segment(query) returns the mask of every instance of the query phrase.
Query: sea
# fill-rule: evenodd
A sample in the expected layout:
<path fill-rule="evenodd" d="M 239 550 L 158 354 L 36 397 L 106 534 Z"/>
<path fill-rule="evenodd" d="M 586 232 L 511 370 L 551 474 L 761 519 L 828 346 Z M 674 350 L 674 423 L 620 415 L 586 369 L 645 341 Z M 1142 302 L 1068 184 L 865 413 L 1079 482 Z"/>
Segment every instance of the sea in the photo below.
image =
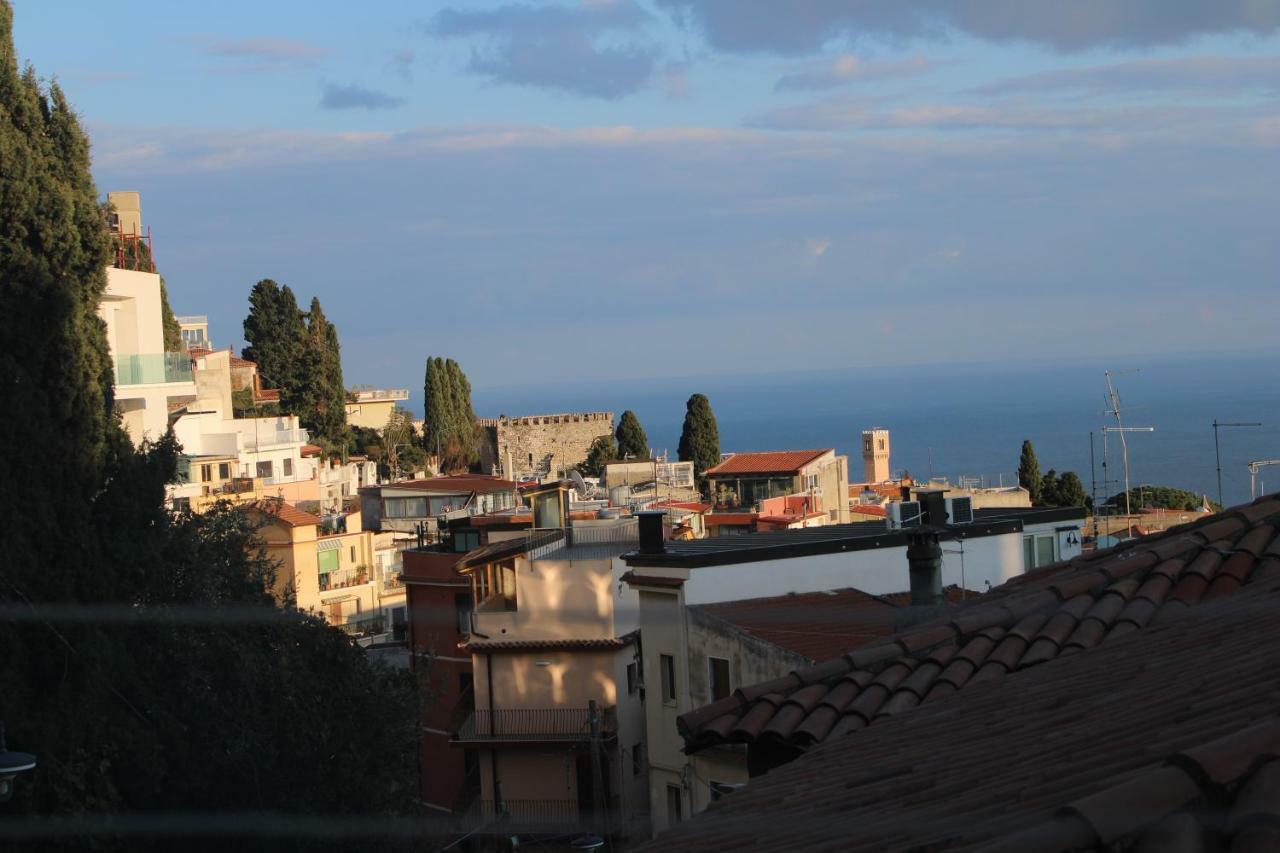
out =
<path fill-rule="evenodd" d="M 1045 362 L 941 364 L 820 370 L 784 373 L 717 375 L 475 388 L 472 403 L 482 417 L 598 410 L 637 412 L 654 450 L 675 457 L 687 398 L 694 393 L 707 394 L 718 421 L 722 452 L 833 447 L 850 458 L 850 477 L 861 477 L 860 432 L 869 427 L 890 429 L 892 469 L 917 478 L 977 478 L 983 485 L 1015 484 L 1021 443 L 1031 439 L 1042 471 L 1076 471 L 1086 487 L 1103 497 L 1123 490 L 1122 450 L 1117 432 L 1106 435 L 1107 479 L 1104 483 L 1102 426 L 1115 427 L 1116 418 L 1108 412 L 1106 370 L 1111 370 L 1125 427 L 1152 427 L 1155 431 L 1126 433 L 1130 482 L 1175 486 L 1217 499 L 1217 479 L 1213 423 L 1261 423 L 1257 426 L 1222 426 L 1219 430 L 1223 496 L 1227 506 L 1251 499 L 1248 461 L 1280 457 L 1280 349 L 1248 352 L 1128 357 Z M 1258 489 L 1280 488 L 1279 465 L 1258 471 Z"/>

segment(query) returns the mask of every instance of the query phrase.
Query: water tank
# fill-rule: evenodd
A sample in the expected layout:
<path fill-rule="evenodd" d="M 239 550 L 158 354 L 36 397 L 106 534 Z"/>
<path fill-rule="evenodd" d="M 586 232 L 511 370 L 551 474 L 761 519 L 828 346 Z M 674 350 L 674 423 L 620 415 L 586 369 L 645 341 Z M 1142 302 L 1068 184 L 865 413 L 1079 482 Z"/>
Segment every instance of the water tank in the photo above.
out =
<path fill-rule="evenodd" d="M 609 501 L 612 506 L 627 506 L 631 498 L 631 490 L 629 485 L 624 484 L 613 487 L 609 489 Z"/>

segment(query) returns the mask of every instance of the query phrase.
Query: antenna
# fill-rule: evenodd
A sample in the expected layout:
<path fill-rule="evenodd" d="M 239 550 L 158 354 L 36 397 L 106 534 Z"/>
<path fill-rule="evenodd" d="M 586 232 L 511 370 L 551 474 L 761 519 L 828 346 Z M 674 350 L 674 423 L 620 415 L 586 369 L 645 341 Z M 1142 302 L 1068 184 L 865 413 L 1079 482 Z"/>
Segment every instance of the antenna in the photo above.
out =
<path fill-rule="evenodd" d="M 1155 432 L 1155 427 L 1125 427 L 1122 420 L 1120 396 L 1112 380 L 1113 376 L 1139 372 L 1137 368 L 1121 370 L 1104 370 L 1108 389 L 1107 402 L 1110 408 L 1106 412 L 1112 415 L 1117 423 L 1115 427 L 1102 427 L 1105 455 L 1105 441 L 1107 432 L 1116 432 L 1120 434 L 1124 475 L 1125 515 L 1131 515 L 1130 482 L 1126 432 Z M 1106 465 L 1104 454 L 1104 470 Z"/>

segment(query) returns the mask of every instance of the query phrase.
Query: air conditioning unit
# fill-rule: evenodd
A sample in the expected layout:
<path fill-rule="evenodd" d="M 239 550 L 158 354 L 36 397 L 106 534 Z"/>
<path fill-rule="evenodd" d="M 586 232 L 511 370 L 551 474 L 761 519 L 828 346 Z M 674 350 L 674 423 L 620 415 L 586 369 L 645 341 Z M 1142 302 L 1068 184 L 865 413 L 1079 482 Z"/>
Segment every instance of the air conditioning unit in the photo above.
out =
<path fill-rule="evenodd" d="M 974 514 L 971 497 L 946 498 L 946 509 L 949 524 L 971 524 L 974 520 Z"/>
<path fill-rule="evenodd" d="M 891 502 L 886 505 L 887 515 L 887 524 L 890 529 L 901 529 L 921 526 L 921 516 L 922 508 L 919 501 L 903 501 L 901 502 Z"/>

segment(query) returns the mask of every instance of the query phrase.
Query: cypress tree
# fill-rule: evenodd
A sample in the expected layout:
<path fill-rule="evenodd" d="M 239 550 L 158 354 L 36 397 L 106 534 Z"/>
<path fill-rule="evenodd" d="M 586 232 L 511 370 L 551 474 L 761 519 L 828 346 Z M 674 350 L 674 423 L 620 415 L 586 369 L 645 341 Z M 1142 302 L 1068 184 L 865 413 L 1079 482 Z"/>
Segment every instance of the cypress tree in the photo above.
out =
<path fill-rule="evenodd" d="M 705 395 L 699 393 L 691 396 L 687 402 L 686 411 L 678 451 L 679 461 L 692 461 L 700 490 L 705 488 L 705 471 L 720 462 L 720 446 L 717 423 L 708 399 Z"/>
<path fill-rule="evenodd" d="M 618 457 L 624 459 L 629 456 L 635 459 L 642 460 L 649 459 L 649 448 L 647 436 L 637 416 L 633 411 L 628 409 L 622 415 L 615 433 Z"/>
<path fill-rule="evenodd" d="M 1031 441 L 1027 439 L 1022 444 L 1018 474 L 1019 484 L 1029 492 L 1032 505 L 1041 505 L 1043 482 L 1038 461 Z"/>
<path fill-rule="evenodd" d="M 476 421 L 471 402 L 471 385 L 455 360 L 433 357 L 427 359 L 424 386 L 425 420 L 423 442 L 428 454 L 438 454 L 438 465 L 441 472 L 465 470 L 478 460 Z"/>
<path fill-rule="evenodd" d="M 303 356 L 304 374 L 299 402 L 305 403 L 298 411 L 303 425 L 317 438 L 332 446 L 342 443 L 345 437 L 346 427 L 345 388 L 343 383 L 339 344 L 336 327 L 326 319 L 319 298 L 313 298 L 306 320 L 307 342 Z"/>
<path fill-rule="evenodd" d="M 263 279 L 254 286 L 250 295 L 250 311 L 244 322 L 244 335 L 248 345 L 242 353 L 245 358 L 256 363 L 259 374 L 265 386 L 280 389 L 282 411 L 297 414 L 308 407 L 311 390 L 306 368 L 306 350 L 307 332 L 303 317 L 293 293 L 287 285 L 282 286 L 270 279 Z"/>

